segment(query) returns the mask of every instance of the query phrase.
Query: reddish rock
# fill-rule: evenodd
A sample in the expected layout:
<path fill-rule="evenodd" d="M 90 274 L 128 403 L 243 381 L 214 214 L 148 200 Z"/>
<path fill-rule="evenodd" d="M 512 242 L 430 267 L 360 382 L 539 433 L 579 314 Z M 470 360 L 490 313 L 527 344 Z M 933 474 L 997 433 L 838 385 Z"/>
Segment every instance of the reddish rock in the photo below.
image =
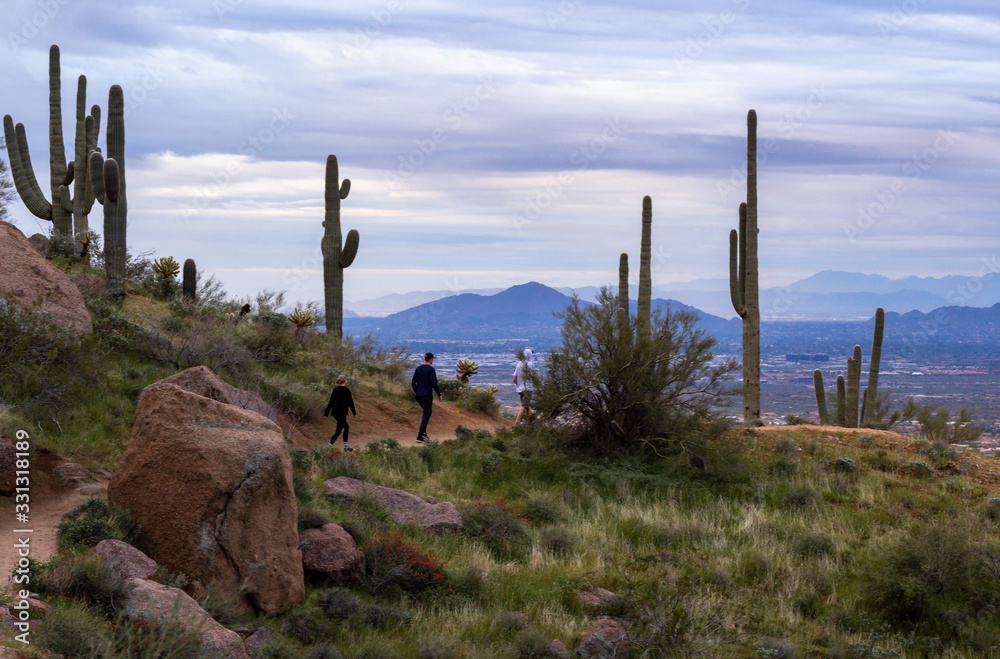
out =
<path fill-rule="evenodd" d="M 15 492 L 16 484 L 16 449 L 11 441 L 8 437 L 0 435 L 0 495 L 9 496 Z"/>
<path fill-rule="evenodd" d="M 243 642 L 247 653 L 250 659 L 255 659 L 263 655 L 263 648 L 273 640 L 273 634 L 268 628 L 261 628 L 256 631 Z"/>
<path fill-rule="evenodd" d="M 581 601 L 584 605 L 597 608 L 605 606 L 615 601 L 618 596 L 613 592 L 603 588 L 596 588 L 592 590 L 580 592 L 578 595 Z"/>
<path fill-rule="evenodd" d="M 351 502 L 364 495 L 366 491 L 374 492 L 382 501 L 396 523 L 413 525 L 436 531 L 458 530 L 462 524 L 462 517 L 452 503 L 446 502 L 432 504 L 414 495 L 404 491 L 365 483 L 361 481 L 345 477 L 338 477 L 324 482 L 326 494 Z"/>
<path fill-rule="evenodd" d="M 208 656 L 232 659 L 249 659 L 242 640 L 238 634 L 225 628 L 213 619 L 190 597 L 181 590 L 143 579 L 130 579 L 131 589 L 119 608 L 124 616 L 133 620 L 138 620 L 151 624 L 159 624 L 171 621 L 178 623 L 198 636 L 202 652 Z"/>
<path fill-rule="evenodd" d="M 277 415 L 274 408 L 253 392 L 237 388 L 227 383 L 210 369 L 205 366 L 196 366 L 179 372 L 149 386 L 167 383 L 176 385 L 186 391 L 237 407 L 254 411 L 277 423 Z M 146 390 L 140 393 L 140 399 Z"/>
<path fill-rule="evenodd" d="M 570 656 L 568 650 L 563 642 L 557 639 L 553 639 L 546 647 L 545 652 L 546 656 L 556 658 L 562 658 Z"/>
<path fill-rule="evenodd" d="M 53 473 L 59 480 L 68 485 L 77 486 L 86 483 L 93 478 L 87 469 L 76 463 L 68 462 L 59 465 L 53 469 Z"/>
<path fill-rule="evenodd" d="M 158 581 L 157 564 L 144 553 L 125 542 L 114 539 L 106 539 L 98 543 L 94 549 L 94 553 L 101 558 L 106 566 L 117 571 L 126 577 Z"/>
<path fill-rule="evenodd" d="M 612 619 L 601 619 L 596 621 L 590 630 L 586 633 L 580 646 L 577 651 L 578 655 L 584 659 L 625 659 L 629 653 L 626 632 L 619 622 Z"/>
<path fill-rule="evenodd" d="M 141 530 L 138 538 L 153 560 L 174 572 L 201 582 L 206 588 L 238 597 L 242 584 L 249 586 L 249 592 L 238 600 L 244 609 L 255 609 L 273 616 L 292 607 L 304 597 L 303 567 L 297 530 L 297 506 L 293 490 L 290 454 L 279 426 L 259 414 L 186 391 L 173 383 L 158 383 L 147 388 L 137 407 L 132 435 L 116 467 L 108 491 L 109 502 L 127 508 Z"/>
<path fill-rule="evenodd" d="M 359 579 L 365 572 L 365 555 L 359 551 L 353 538 L 341 526 L 334 524 L 325 524 L 320 528 L 308 529 L 299 534 L 300 546 L 305 571 L 319 573 L 342 583 Z"/>
<path fill-rule="evenodd" d="M 60 325 L 88 333 L 92 331 L 92 320 L 79 290 L 66 274 L 39 254 L 21 231 L 9 223 L 0 221 L 0 298 L 9 298 L 25 308 L 45 314 Z"/>

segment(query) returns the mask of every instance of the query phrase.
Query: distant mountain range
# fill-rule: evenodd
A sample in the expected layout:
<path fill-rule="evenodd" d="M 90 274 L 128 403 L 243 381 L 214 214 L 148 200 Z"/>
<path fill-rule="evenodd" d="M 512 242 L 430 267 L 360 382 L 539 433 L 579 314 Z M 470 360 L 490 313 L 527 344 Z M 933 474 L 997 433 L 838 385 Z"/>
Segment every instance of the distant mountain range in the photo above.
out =
<path fill-rule="evenodd" d="M 378 333 L 385 342 L 410 345 L 414 350 L 422 350 L 424 345 L 461 344 L 532 345 L 540 349 L 561 343 L 559 314 L 572 302 L 572 296 L 534 281 L 489 295 L 468 293 L 440 298 L 382 318 L 344 317 L 345 331 L 355 335 Z M 1000 302 L 991 307 L 944 306 L 928 312 L 912 311 L 902 314 L 887 311 L 884 352 L 900 358 L 937 357 L 949 356 L 983 360 L 1000 360 Z M 873 318 L 872 314 L 863 320 L 841 321 L 800 321 L 764 320 L 762 332 L 762 352 L 773 355 L 785 352 L 848 354 L 855 343 L 870 346 Z M 719 341 L 719 352 L 739 353 L 743 322 L 737 318 L 729 319 L 714 315 L 676 300 L 656 298 L 653 302 L 654 308 L 691 311 L 698 316 L 701 327 Z M 635 297 L 630 295 L 632 312 L 636 309 Z"/>
<path fill-rule="evenodd" d="M 766 320 L 863 320 L 871 317 L 877 307 L 882 306 L 886 311 L 904 314 L 911 311 L 929 312 L 947 306 L 989 307 L 1000 302 L 1000 266 L 984 263 L 981 276 L 911 277 L 891 279 L 886 276 L 837 271 L 824 271 L 786 286 L 761 289 L 760 297 L 762 317 Z M 699 279 L 692 281 L 653 287 L 653 295 L 658 298 L 672 300 L 699 309 L 704 313 L 724 318 L 735 317 L 730 300 L 728 279 Z M 373 300 L 350 302 L 346 304 L 350 311 L 362 316 L 387 316 L 434 301 L 464 294 L 494 295 L 503 289 L 480 289 L 464 291 L 426 291 L 389 295 Z M 577 294 L 582 300 L 595 301 L 600 287 L 555 288 L 565 295 Z M 629 295 L 634 299 L 637 292 L 633 286 Z"/>

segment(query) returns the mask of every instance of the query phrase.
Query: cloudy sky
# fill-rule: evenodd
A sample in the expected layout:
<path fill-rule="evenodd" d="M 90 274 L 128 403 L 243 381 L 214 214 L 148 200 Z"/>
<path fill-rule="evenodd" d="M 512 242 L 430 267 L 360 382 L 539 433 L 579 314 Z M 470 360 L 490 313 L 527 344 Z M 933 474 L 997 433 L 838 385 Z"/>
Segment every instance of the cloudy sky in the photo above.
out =
<path fill-rule="evenodd" d="M 2 112 L 25 124 L 40 184 L 47 187 L 47 57 L 50 44 L 61 46 L 65 128 L 70 132 L 77 75 L 88 77 L 88 102 L 106 107 L 108 87 L 118 82 L 125 89 L 130 245 L 133 251 L 193 259 L 241 296 L 263 288 L 287 290 L 292 301 L 322 298 L 321 241 L 325 157 L 333 152 L 353 186 L 342 212 L 343 229 L 361 232 L 360 252 L 345 277 L 345 299 L 357 300 L 394 292 L 505 286 L 535 280 L 558 287 L 616 283 L 619 252 L 638 260 L 642 195 L 653 197 L 654 284 L 728 276 L 728 236 L 744 193 L 746 114 L 753 107 L 759 115 L 760 264 L 763 284 L 777 286 L 828 268 L 890 275 L 977 274 L 1000 253 L 1000 6 L 985 0 L 797 0 L 632 1 L 576 0 L 475 2 L 404 0 L 347 3 L 324 0 L 9 0 L 1 17 Z M 47 229 L 17 204 L 14 221 L 28 234 Z M 99 205 L 90 223 L 101 226 Z"/>

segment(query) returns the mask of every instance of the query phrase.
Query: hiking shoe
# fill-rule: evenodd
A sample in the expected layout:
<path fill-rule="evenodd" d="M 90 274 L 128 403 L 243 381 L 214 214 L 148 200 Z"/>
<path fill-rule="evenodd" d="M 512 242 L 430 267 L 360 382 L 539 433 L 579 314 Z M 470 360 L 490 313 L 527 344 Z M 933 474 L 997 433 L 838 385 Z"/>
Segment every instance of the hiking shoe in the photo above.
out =
<path fill-rule="evenodd" d="M 419 437 L 415 440 L 417 444 L 421 445 L 425 444 L 425 438 L 428 436 L 424 435 Z"/>
<path fill-rule="evenodd" d="M 343 447 L 343 451 L 346 452 L 352 452 L 353 450 L 354 449 L 345 443 Z"/>

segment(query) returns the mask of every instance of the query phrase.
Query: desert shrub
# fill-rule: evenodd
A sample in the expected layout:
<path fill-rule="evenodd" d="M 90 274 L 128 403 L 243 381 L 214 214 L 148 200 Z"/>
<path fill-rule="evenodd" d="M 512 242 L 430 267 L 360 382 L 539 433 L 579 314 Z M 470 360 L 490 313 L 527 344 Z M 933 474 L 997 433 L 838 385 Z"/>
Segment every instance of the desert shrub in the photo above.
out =
<path fill-rule="evenodd" d="M 79 332 L 61 327 L 46 316 L 24 308 L 17 303 L 0 296 L 0 374 L 0 400 L 18 405 L 18 409 L 32 417 L 44 418 L 62 402 L 73 399 L 72 393 L 82 385 L 81 374 L 89 371 L 84 342 Z"/>
<path fill-rule="evenodd" d="M 317 456 L 322 455 L 321 468 L 321 473 L 324 480 L 343 476 L 363 481 L 366 479 L 366 470 L 363 462 L 352 454 L 339 451 L 325 449 L 321 455 L 318 451 Z"/>
<path fill-rule="evenodd" d="M 797 455 L 789 455 L 786 454 L 777 456 L 769 465 L 769 471 L 773 474 L 780 477 L 787 477 L 792 476 L 798 473 L 799 465 L 799 459 Z"/>
<path fill-rule="evenodd" d="M 304 655 L 303 659 L 341 659 L 342 655 L 334 646 L 327 643 L 321 643 L 321 644 L 314 646 L 308 653 Z"/>
<path fill-rule="evenodd" d="M 577 536 L 567 528 L 560 526 L 550 526 L 542 529 L 540 533 L 539 544 L 545 550 L 557 556 L 562 556 L 570 553 L 576 546 L 578 542 Z"/>
<path fill-rule="evenodd" d="M 480 599 L 485 590 L 486 584 L 486 576 L 482 569 L 474 565 L 470 565 L 454 576 L 453 580 L 454 592 L 457 596 L 473 601 Z"/>
<path fill-rule="evenodd" d="M 875 469 L 885 472 L 892 472 L 897 470 L 898 466 L 893 459 L 885 449 L 880 449 L 874 453 L 865 456 L 864 461 Z"/>
<path fill-rule="evenodd" d="M 313 609 L 301 607 L 287 615 L 282 624 L 282 632 L 288 636 L 306 645 L 312 645 L 322 638 L 324 634 L 324 621 L 321 615 Z"/>
<path fill-rule="evenodd" d="M 788 507 L 793 508 L 808 508 L 816 505 L 820 497 L 818 493 L 810 485 L 798 485 L 791 488 L 786 494 L 783 499 L 783 504 Z"/>
<path fill-rule="evenodd" d="M 260 648 L 254 656 L 254 659 L 299 659 L 301 653 L 294 642 L 284 636 L 278 635 L 274 635 L 265 645 Z"/>
<path fill-rule="evenodd" d="M 312 502 L 313 495 L 309 479 L 299 474 L 293 474 L 293 489 L 298 505 L 306 505 Z"/>
<path fill-rule="evenodd" d="M 221 624 L 228 626 L 245 623 L 252 617 L 244 608 L 245 604 L 241 601 L 250 591 L 250 585 L 244 582 L 235 592 L 216 588 L 209 586 L 206 593 L 198 598 L 199 605 L 215 620 Z"/>
<path fill-rule="evenodd" d="M 893 540 L 873 558 L 868 575 L 870 604 L 890 621 L 904 623 L 918 622 L 940 612 L 949 594 L 964 594 L 965 601 L 974 584 L 974 577 L 980 557 L 976 547 L 969 539 L 967 530 L 956 523 L 947 523 L 915 527 Z"/>
<path fill-rule="evenodd" d="M 152 624 L 142 621 L 130 621 L 119 617 L 112 625 L 114 637 L 101 659 L 108 659 L 126 657 L 133 659 L 178 659 L 182 657 L 197 656 L 201 650 L 201 643 L 197 635 L 176 621 L 163 624 Z"/>
<path fill-rule="evenodd" d="M 458 425 L 455 430 L 456 439 L 460 444 L 473 443 L 490 439 L 492 435 L 488 430 L 482 429 L 469 429 L 462 425 Z"/>
<path fill-rule="evenodd" d="M 376 629 L 383 630 L 393 627 L 397 627 L 409 624 L 412 619 L 412 615 L 407 611 L 398 607 L 378 603 L 374 603 L 365 607 L 363 614 L 363 618 L 367 624 Z"/>
<path fill-rule="evenodd" d="M 518 659 L 538 659 L 549 657 L 548 646 L 550 640 L 538 630 L 532 629 L 528 629 L 518 633 L 513 642 L 511 648 L 511 657 Z"/>
<path fill-rule="evenodd" d="M 503 464 L 504 454 L 494 449 L 480 456 L 479 460 L 480 466 L 480 472 L 483 474 L 491 474 L 500 470 Z"/>
<path fill-rule="evenodd" d="M 406 346 L 387 346 L 380 344 L 379 337 L 369 334 L 359 339 L 345 335 L 341 341 L 335 341 L 327 337 L 325 348 L 331 355 L 334 363 L 343 364 L 348 368 L 370 375 L 378 375 L 391 380 L 400 380 L 411 364 L 412 359 Z"/>
<path fill-rule="evenodd" d="M 565 517 L 562 507 L 558 502 L 550 498 L 544 497 L 531 497 L 525 502 L 522 513 L 523 517 L 533 524 L 551 524 L 564 521 Z"/>
<path fill-rule="evenodd" d="M 651 320 L 650 340 L 637 340 L 637 320 L 630 317 L 627 329 L 620 331 L 617 298 L 607 289 L 602 289 L 596 304 L 583 306 L 577 298 L 563 313 L 562 345 L 547 354 L 544 379 L 535 386 L 535 406 L 542 416 L 551 419 L 568 416 L 579 420 L 582 441 L 605 451 L 621 445 L 637 445 L 646 440 L 664 439 L 688 434 L 690 418 L 707 418 L 710 410 L 736 392 L 727 379 L 736 366 L 732 360 L 715 362 L 712 350 L 717 341 L 699 328 L 697 316 L 688 312 L 656 311 Z"/>
<path fill-rule="evenodd" d="M 501 403 L 496 397 L 496 387 L 471 387 L 466 390 L 459 402 L 459 406 L 470 411 L 481 413 L 494 418 L 499 416 L 501 408 Z"/>
<path fill-rule="evenodd" d="M 345 619 L 349 617 L 358 610 L 359 604 L 358 598 L 350 590 L 340 587 L 334 587 L 329 590 L 319 598 L 318 604 L 320 609 L 328 618 L 335 619 Z"/>
<path fill-rule="evenodd" d="M 77 598 L 95 606 L 101 611 L 111 617 L 116 613 L 115 602 L 121 602 L 130 590 L 129 580 L 116 570 L 107 568 L 99 557 L 91 553 L 78 555 L 58 554 L 39 569 L 40 577 L 38 583 L 39 591 L 46 594 Z"/>
<path fill-rule="evenodd" d="M 145 326 L 141 334 L 136 340 L 137 345 L 152 359 L 180 370 L 203 365 L 215 371 L 250 363 L 255 359 L 240 342 L 237 335 L 239 329 L 214 309 L 203 307 L 191 307 L 182 312 L 168 314 Z"/>
<path fill-rule="evenodd" d="M 908 473 L 916 478 L 928 478 L 934 475 L 934 469 L 926 463 L 918 461 L 913 461 L 908 464 L 907 469 Z"/>
<path fill-rule="evenodd" d="M 449 640 L 440 638 L 427 638 L 421 640 L 418 647 L 418 655 L 420 659 L 459 659 L 464 656 L 460 648 L 453 642 Z"/>
<path fill-rule="evenodd" d="M 955 459 L 957 455 L 955 451 L 948 442 L 941 440 L 937 440 L 925 444 L 921 444 L 918 452 L 936 463 L 944 463 Z"/>
<path fill-rule="evenodd" d="M 493 619 L 495 625 L 505 631 L 510 632 L 524 629 L 528 623 L 528 617 L 523 611 L 501 611 L 496 614 Z"/>
<path fill-rule="evenodd" d="M 450 401 L 455 401 L 461 399 L 469 388 L 468 384 L 458 380 L 444 379 L 437 382 L 443 398 Z"/>
<path fill-rule="evenodd" d="M 814 423 L 809 418 L 793 414 L 788 414 L 790 415 L 786 415 L 785 420 L 786 424 L 790 426 L 801 425 L 808 425 Z"/>
<path fill-rule="evenodd" d="M 111 646 L 111 639 L 106 623 L 99 614 L 81 603 L 70 600 L 60 600 L 53 604 L 46 615 L 33 622 L 31 639 L 50 653 L 67 657 L 102 657 Z"/>
<path fill-rule="evenodd" d="M 729 635 L 727 631 L 731 624 L 723 620 L 717 610 L 712 611 L 695 600 L 691 593 L 668 592 L 658 591 L 653 600 L 633 604 L 628 617 L 632 625 L 628 638 L 628 643 L 642 651 L 644 657 L 704 656 L 710 654 L 710 650 L 720 645 L 735 642 L 736 638 Z"/>
<path fill-rule="evenodd" d="M 967 408 L 963 407 L 953 420 L 947 408 L 941 407 L 936 410 L 931 406 L 924 406 L 917 416 L 918 432 L 924 437 L 931 441 L 939 440 L 949 443 L 967 443 L 977 440 L 982 431 L 972 423 L 973 417 Z"/>
<path fill-rule="evenodd" d="M 479 502 L 465 508 L 462 512 L 463 521 L 462 532 L 483 542 L 493 555 L 499 558 L 521 558 L 527 550 L 529 541 L 527 530 L 512 508 L 501 498 L 490 502 Z"/>
<path fill-rule="evenodd" d="M 804 557 L 816 557 L 834 555 L 836 548 L 833 539 L 826 535 L 818 533 L 810 533 L 801 536 L 794 541 L 794 550 L 797 555 Z"/>
<path fill-rule="evenodd" d="M 809 592 L 796 597 L 793 603 L 793 605 L 797 613 L 804 618 L 811 619 L 816 619 L 819 615 L 819 598 L 816 593 Z"/>
<path fill-rule="evenodd" d="M 361 547 L 366 559 L 366 585 L 372 592 L 401 591 L 411 593 L 443 590 L 447 585 L 447 580 L 444 563 L 422 551 L 412 543 L 406 540 L 397 532 L 378 532 Z"/>
<path fill-rule="evenodd" d="M 838 457 L 827 465 L 828 470 L 836 473 L 849 474 L 856 471 L 857 467 L 852 459 L 844 457 Z"/>
<path fill-rule="evenodd" d="M 106 349 L 118 351 L 131 350 L 136 346 L 135 342 L 142 332 L 142 327 L 131 321 L 116 300 L 105 294 L 85 296 L 85 302 L 92 319 L 94 335 Z"/>
<path fill-rule="evenodd" d="M 989 519 L 994 520 L 1000 519 L 1000 497 L 992 497 L 986 501 L 985 507 L 986 515 Z"/>
<path fill-rule="evenodd" d="M 794 645 L 784 639 L 770 638 L 764 638 L 758 643 L 756 656 L 760 659 L 795 659 L 796 655 L 796 649 Z"/>
<path fill-rule="evenodd" d="M 131 543 L 139 532 L 139 528 L 132 523 L 130 513 L 126 509 L 108 504 L 104 499 L 93 497 L 63 515 L 57 529 L 57 548 L 62 552 L 95 546 L 101 541 L 107 539 L 116 539 Z"/>
<path fill-rule="evenodd" d="M 441 458 L 441 454 L 440 443 L 434 440 L 427 439 L 424 444 L 417 449 L 417 455 L 427 467 L 428 471 L 433 472 L 440 466 Z"/>

